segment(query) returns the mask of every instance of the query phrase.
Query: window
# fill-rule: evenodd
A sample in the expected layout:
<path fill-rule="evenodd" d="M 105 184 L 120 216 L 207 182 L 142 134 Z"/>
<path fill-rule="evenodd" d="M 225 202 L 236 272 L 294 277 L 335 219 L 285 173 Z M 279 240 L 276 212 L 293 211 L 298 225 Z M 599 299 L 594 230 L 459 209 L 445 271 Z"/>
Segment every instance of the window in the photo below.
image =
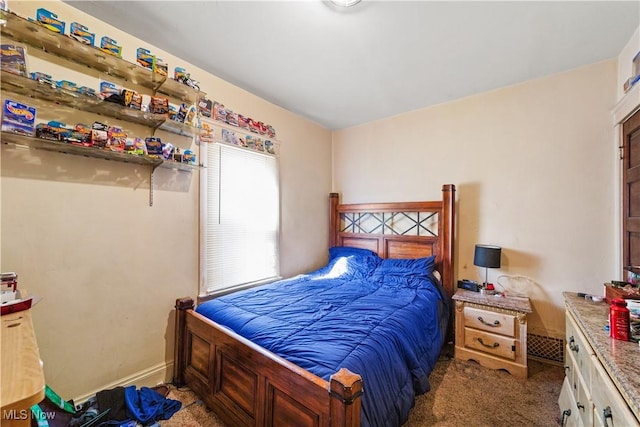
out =
<path fill-rule="evenodd" d="M 207 168 L 203 187 L 201 204 L 203 220 L 202 266 L 201 294 L 210 294 L 277 278 L 279 273 L 278 258 L 279 224 L 279 198 L 278 161 L 275 156 L 215 143 L 206 145 Z"/>

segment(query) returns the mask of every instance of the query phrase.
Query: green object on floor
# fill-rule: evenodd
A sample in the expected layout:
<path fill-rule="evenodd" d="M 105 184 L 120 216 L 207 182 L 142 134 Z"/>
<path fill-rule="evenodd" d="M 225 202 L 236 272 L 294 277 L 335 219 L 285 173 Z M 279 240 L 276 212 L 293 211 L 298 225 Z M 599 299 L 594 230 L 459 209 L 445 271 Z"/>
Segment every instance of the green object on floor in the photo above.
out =
<path fill-rule="evenodd" d="M 69 413 L 75 414 L 75 409 L 73 405 L 64 400 L 47 385 L 45 387 L 45 396 L 60 408 Z"/>
<path fill-rule="evenodd" d="M 47 385 L 45 387 L 45 399 L 49 400 L 52 404 L 56 406 L 62 410 L 70 414 L 75 414 L 76 412 L 74 406 L 70 403 L 64 400 Z M 49 423 L 50 415 L 43 412 L 39 404 L 31 406 L 31 410 L 33 417 L 37 422 L 38 427 L 49 427 Z"/>

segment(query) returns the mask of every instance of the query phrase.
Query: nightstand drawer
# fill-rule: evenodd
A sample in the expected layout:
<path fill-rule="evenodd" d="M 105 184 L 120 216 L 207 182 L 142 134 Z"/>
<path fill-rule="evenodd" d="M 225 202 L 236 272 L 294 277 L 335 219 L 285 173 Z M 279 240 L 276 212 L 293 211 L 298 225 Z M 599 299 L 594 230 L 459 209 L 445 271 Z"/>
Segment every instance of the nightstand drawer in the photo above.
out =
<path fill-rule="evenodd" d="M 515 339 L 499 335 L 485 332 L 470 328 L 465 328 L 464 337 L 464 346 L 473 349 L 507 359 L 515 360 L 516 356 L 516 341 Z"/>
<path fill-rule="evenodd" d="M 515 337 L 515 333 L 516 319 L 514 315 L 496 312 L 469 307 L 465 307 L 464 312 L 465 326 L 511 337 Z"/>

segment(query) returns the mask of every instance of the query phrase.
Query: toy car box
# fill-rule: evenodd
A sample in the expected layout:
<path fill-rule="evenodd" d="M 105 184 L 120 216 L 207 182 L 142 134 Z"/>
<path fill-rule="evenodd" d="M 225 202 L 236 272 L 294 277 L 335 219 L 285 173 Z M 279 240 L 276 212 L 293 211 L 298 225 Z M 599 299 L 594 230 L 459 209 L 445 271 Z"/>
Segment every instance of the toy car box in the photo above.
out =
<path fill-rule="evenodd" d="M 94 122 L 92 125 L 92 134 L 91 139 L 93 147 L 104 148 L 108 145 L 108 132 L 109 126 L 105 124 L 98 122 Z"/>
<path fill-rule="evenodd" d="M 147 154 L 150 156 L 159 157 L 163 155 L 163 145 L 161 139 L 156 137 L 145 137 L 145 143 L 147 150 Z"/>
<path fill-rule="evenodd" d="M 35 131 L 35 126 L 36 108 L 7 99 L 3 103 L 1 129 L 4 132 L 16 133 L 31 136 L 33 136 Z"/>
<path fill-rule="evenodd" d="M 167 77 L 168 75 L 168 65 L 163 59 L 156 57 L 155 60 L 153 67 L 153 71 L 158 74 L 162 76 Z"/>
<path fill-rule="evenodd" d="M 87 27 L 83 25 L 76 22 L 72 22 L 70 26 L 69 36 L 83 43 L 88 45 L 93 46 L 95 42 L 95 33 L 89 32 Z"/>
<path fill-rule="evenodd" d="M 26 58 L 26 51 L 24 47 L 18 45 L 8 44 L 1 44 L 0 47 L 1 51 L 0 58 L 1 69 L 8 72 L 21 75 L 28 78 Z"/>
<path fill-rule="evenodd" d="M 152 96 L 148 107 L 148 111 L 153 114 L 168 114 L 170 110 L 169 109 L 169 101 L 167 97 Z"/>
<path fill-rule="evenodd" d="M 122 57 L 122 46 L 118 45 L 115 40 L 106 36 L 102 36 L 100 44 L 100 49 L 105 52 L 112 55 L 116 56 L 120 58 Z"/>
<path fill-rule="evenodd" d="M 30 73 L 31 79 L 32 79 L 44 84 L 51 86 L 52 88 L 56 88 L 58 83 L 54 80 L 52 76 L 46 73 L 38 72 L 32 72 Z"/>
<path fill-rule="evenodd" d="M 105 81 L 101 81 L 99 85 L 99 91 L 100 97 L 110 102 L 120 102 L 120 96 L 122 89 L 121 87 L 111 82 Z"/>
<path fill-rule="evenodd" d="M 190 150 L 185 150 L 182 157 L 182 162 L 187 163 L 192 165 L 196 165 L 197 164 L 197 160 L 196 155 Z"/>
<path fill-rule="evenodd" d="M 152 71 L 154 71 L 156 66 L 156 59 L 155 55 L 152 55 L 148 49 L 142 48 L 138 48 L 136 51 L 136 62 L 143 67 Z"/>
<path fill-rule="evenodd" d="M 206 98 L 207 97 L 203 97 L 198 100 L 198 110 L 200 114 L 204 117 L 211 118 L 212 114 L 212 109 L 213 105 L 212 101 Z"/>
<path fill-rule="evenodd" d="M 113 151 L 117 151 L 121 152 L 125 150 L 126 143 L 127 139 L 127 135 L 122 129 L 117 127 L 111 126 L 108 131 L 108 141 L 107 146 Z"/>
<path fill-rule="evenodd" d="M 41 123 L 36 126 L 36 137 L 48 140 L 68 142 L 72 136 L 72 129 L 67 128 L 66 124 L 56 121 L 50 121 L 46 123 Z"/>
<path fill-rule="evenodd" d="M 47 10 L 48 9 L 40 8 L 36 12 L 36 20 L 46 28 L 52 31 L 57 33 L 64 34 L 65 30 L 66 23 L 58 19 L 58 16 L 54 13 Z"/>
<path fill-rule="evenodd" d="M 78 122 L 74 128 L 68 141 L 69 142 L 74 145 L 78 145 L 82 146 L 89 147 L 93 145 L 92 138 L 92 129 L 87 125 Z"/>

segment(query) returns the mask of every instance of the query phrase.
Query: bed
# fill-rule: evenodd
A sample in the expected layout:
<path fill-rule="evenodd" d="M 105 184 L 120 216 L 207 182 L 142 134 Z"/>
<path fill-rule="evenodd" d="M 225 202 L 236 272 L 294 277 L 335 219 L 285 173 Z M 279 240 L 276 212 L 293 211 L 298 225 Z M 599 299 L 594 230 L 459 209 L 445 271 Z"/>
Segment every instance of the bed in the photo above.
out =
<path fill-rule="evenodd" d="M 176 327 L 174 381 L 177 385 L 188 385 L 229 426 L 351 426 L 400 425 L 408 416 L 415 394 L 429 390 L 428 375 L 438 357 L 443 341 L 451 338 L 449 300 L 453 293 L 453 251 L 455 186 L 443 185 L 441 200 L 423 202 L 360 204 L 340 204 L 338 194 L 330 194 L 330 259 L 326 266 L 307 274 L 200 303 L 196 309 L 191 298 L 176 300 Z"/>

